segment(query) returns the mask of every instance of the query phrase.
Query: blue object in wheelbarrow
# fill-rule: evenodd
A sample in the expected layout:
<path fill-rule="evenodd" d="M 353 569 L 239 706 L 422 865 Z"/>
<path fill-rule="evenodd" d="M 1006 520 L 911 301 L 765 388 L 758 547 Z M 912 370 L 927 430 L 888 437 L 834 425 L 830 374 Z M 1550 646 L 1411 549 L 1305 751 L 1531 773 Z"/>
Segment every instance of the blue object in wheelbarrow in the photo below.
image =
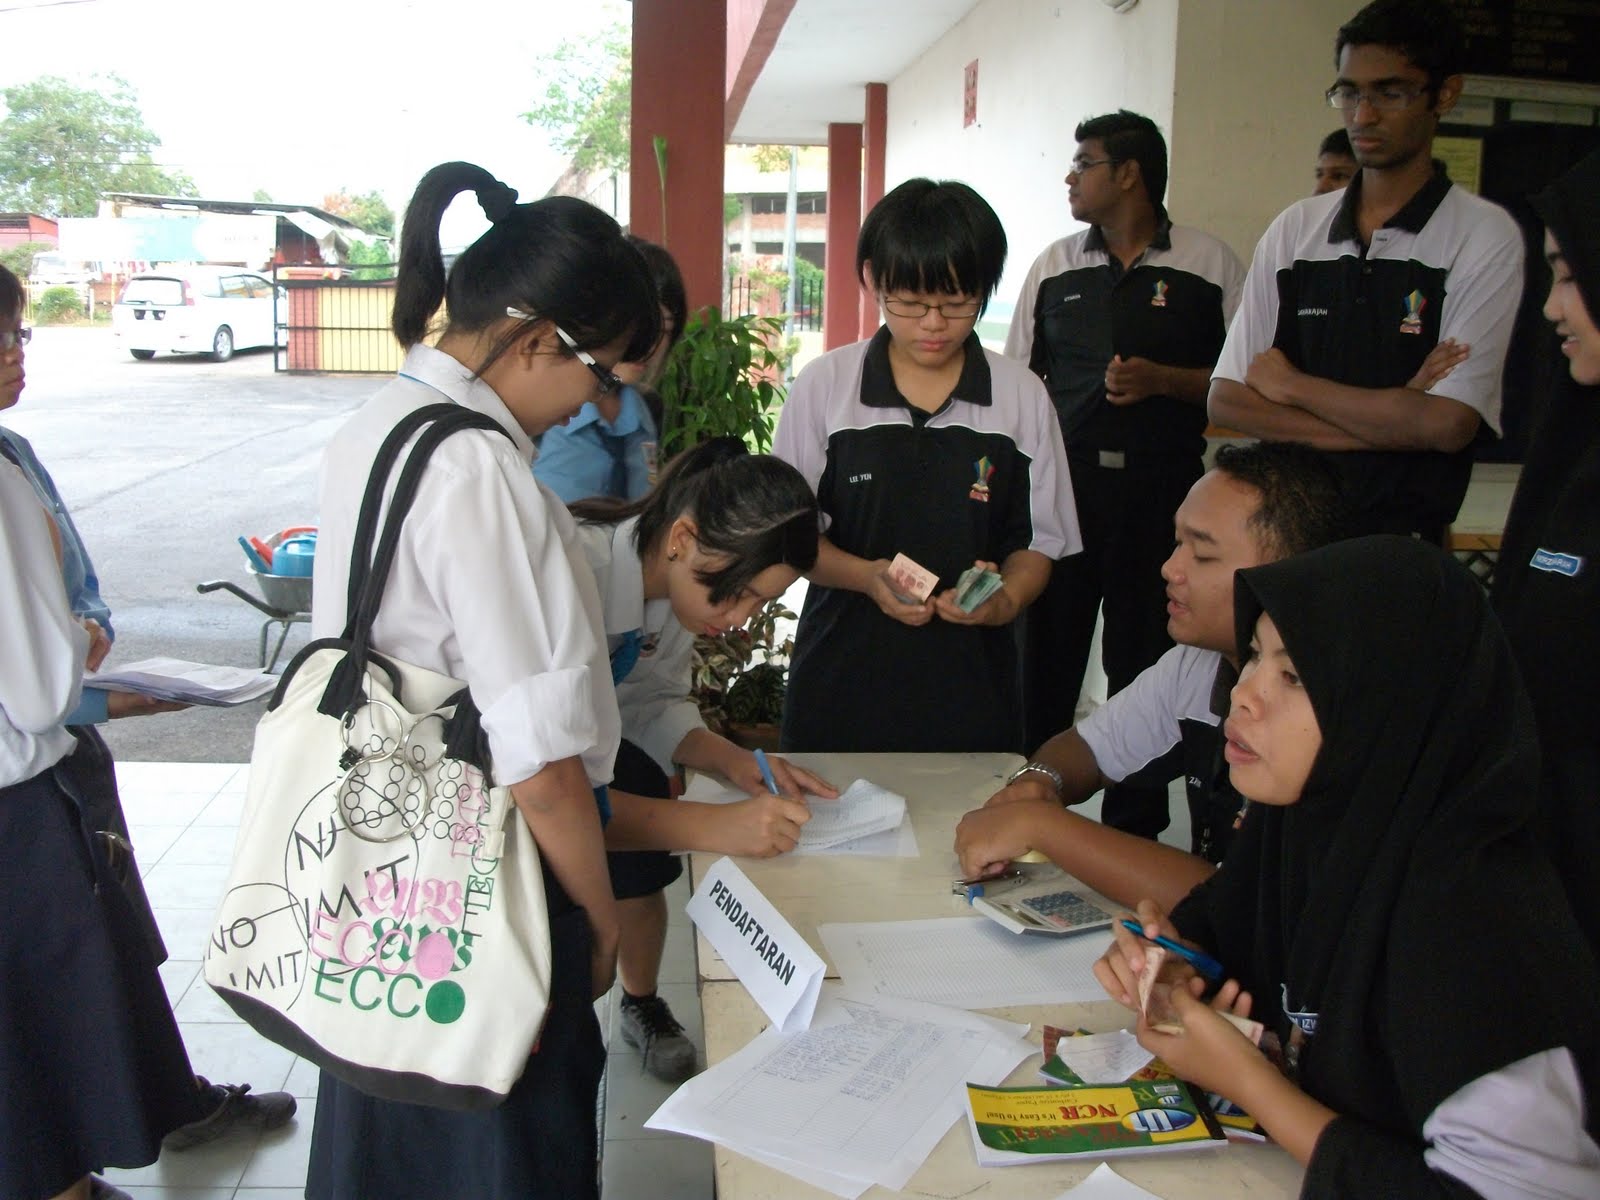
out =
<path fill-rule="evenodd" d="M 274 549 L 270 573 L 282 577 L 310 577 L 313 573 L 316 538 L 315 534 L 292 537 L 284 541 Z"/>

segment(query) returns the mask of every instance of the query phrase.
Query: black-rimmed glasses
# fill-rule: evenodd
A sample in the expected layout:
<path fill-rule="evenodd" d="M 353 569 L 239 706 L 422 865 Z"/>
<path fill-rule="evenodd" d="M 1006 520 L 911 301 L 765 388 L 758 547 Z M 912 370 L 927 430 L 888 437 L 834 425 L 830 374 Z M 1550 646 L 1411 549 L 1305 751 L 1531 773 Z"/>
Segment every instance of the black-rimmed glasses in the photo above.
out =
<path fill-rule="evenodd" d="M 602 366 L 586 351 L 579 348 L 574 339 L 559 326 L 552 322 L 551 326 L 559 338 L 572 354 L 590 370 L 597 380 L 600 393 L 606 395 L 616 392 L 624 386 L 624 381 L 612 371 Z M 530 321 L 538 319 L 533 315 L 517 308 L 508 306 L 505 311 L 508 316 L 519 320 Z"/>
<path fill-rule="evenodd" d="M 911 319 L 921 319 L 931 312 L 936 310 L 943 319 L 953 321 L 970 319 L 978 315 L 983 303 L 979 300 L 972 299 L 933 304 L 884 296 L 879 298 L 887 312 L 894 316 Z"/>

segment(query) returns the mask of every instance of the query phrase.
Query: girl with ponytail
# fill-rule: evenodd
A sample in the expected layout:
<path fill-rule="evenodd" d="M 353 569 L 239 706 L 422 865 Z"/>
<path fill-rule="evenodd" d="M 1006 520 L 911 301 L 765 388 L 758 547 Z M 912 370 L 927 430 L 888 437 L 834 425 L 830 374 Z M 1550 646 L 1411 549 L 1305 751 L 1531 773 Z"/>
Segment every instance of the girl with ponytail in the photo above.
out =
<path fill-rule="evenodd" d="M 584 202 L 562 196 L 518 205 L 515 191 L 471 163 L 448 163 L 427 172 L 405 213 L 392 328 L 407 353 L 402 369 L 334 437 L 323 462 L 313 635 L 336 638 L 344 628 L 351 549 L 362 494 L 378 447 L 402 416 L 445 400 L 491 417 L 499 429 L 457 432 L 440 443 L 422 472 L 373 629 L 372 650 L 466 682 L 480 711 L 497 781 L 507 784 L 540 849 L 549 906 L 552 970 L 548 1015 L 523 1075 L 503 1104 L 486 1112 L 453 1112 L 369 1096 L 325 1073 L 321 1079 L 306 1193 L 313 1200 L 447 1196 L 596 1197 L 596 1102 L 605 1053 L 591 1002 L 611 987 L 618 934 L 616 907 L 607 876 L 597 787 L 609 780 L 620 734 L 597 593 L 570 514 L 530 473 L 533 439 L 618 383 L 613 365 L 644 356 L 658 339 L 659 305 L 646 266 L 612 219 Z M 445 272 L 438 223 L 451 200 L 474 191 L 491 225 Z"/>
<path fill-rule="evenodd" d="M 573 505 L 585 550 L 599 584 L 623 730 L 611 791 L 612 819 L 605 830 L 611 879 L 621 919 L 618 971 L 622 987 L 620 1028 L 624 1039 L 641 1051 L 648 1072 L 675 1082 L 693 1074 L 696 1052 L 656 989 L 668 918 L 663 889 L 681 875 L 681 861 L 669 852 L 687 849 L 766 858 L 792 849 L 809 814 L 802 792 L 833 798 L 838 791 L 808 771 L 775 758 L 769 761 L 780 795 L 769 793 L 754 755 L 707 729 L 690 694 L 693 638 L 743 627 L 762 604 L 783 594 L 817 559 L 819 513 L 813 492 L 795 468 L 771 456 L 751 455 L 739 439 L 723 436 L 684 452 L 669 464 L 652 490 L 632 504 L 598 498 Z M 750 799 L 727 806 L 673 800 L 669 781 L 679 765 L 717 772 L 748 792 Z"/>

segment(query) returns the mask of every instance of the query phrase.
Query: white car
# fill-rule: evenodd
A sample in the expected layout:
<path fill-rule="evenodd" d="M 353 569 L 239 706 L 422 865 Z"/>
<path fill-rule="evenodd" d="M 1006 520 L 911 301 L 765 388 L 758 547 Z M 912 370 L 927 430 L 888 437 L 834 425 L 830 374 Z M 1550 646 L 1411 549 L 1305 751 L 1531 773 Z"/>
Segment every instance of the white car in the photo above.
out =
<path fill-rule="evenodd" d="M 239 269 L 213 267 L 144 272 L 129 279 L 113 308 L 113 335 L 136 359 L 148 360 L 160 351 L 209 354 L 215 362 L 227 361 L 237 349 L 281 345 L 275 318 L 273 283 L 261 275 Z M 279 288 L 278 309 L 287 321 L 287 294 Z"/>

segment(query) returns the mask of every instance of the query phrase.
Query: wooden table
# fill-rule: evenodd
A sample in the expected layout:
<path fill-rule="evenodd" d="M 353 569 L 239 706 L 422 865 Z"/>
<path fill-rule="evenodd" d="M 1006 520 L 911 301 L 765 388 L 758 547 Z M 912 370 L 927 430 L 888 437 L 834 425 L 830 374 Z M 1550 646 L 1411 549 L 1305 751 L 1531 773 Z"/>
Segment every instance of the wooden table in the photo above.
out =
<path fill-rule="evenodd" d="M 740 861 L 740 867 L 816 951 L 828 961 L 816 927 L 826 923 L 962 916 L 983 920 L 949 890 L 958 866 L 952 849 L 954 825 L 963 812 L 983 804 L 1021 760 L 1015 756 L 992 754 L 908 755 L 882 754 L 820 754 L 793 756 L 841 787 L 860 776 L 905 796 L 920 852 L 917 858 L 898 859 L 809 856 Z M 1273 1200 L 1297 1195 L 1303 1170 L 1278 1146 L 1234 1144 L 1219 1152 L 1196 1151 L 1120 1158 L 1113 1164 L 1118 1173 L 1166 1200 L 1231 1200 L 1243 1196 Z M 1032 1164 L 1005 1168 L 978 1167 L 964 1120 L 954 1124 L 902 1193 L 875 1186 L 864 1195 L 870 1200 L 896 1196 L 955 1198 L 982 1195 L 985 1200 L 1050 1200 L 1086 1177 L 1099 1160 Z M 697 934 L 697 960 L 708 1066 L 729 1057 L 769 1026 L 768 1020 L 710 945 Z M 724 1200 L 824 1200 L 829 1194 L 718 1145 L 713 1162 L 718 1196 Z M 1127 1026 L 1128 1011 L 1109 1001 L 985 1010 L 993 1015 L 1031 1024 L 1036 1045 L 1041 1024 L 1106 1031 Z M 1037 1058 L 1028 1058 L 1005 1082 L 1016 1085 L 1040 1083 Z M 693 853 L 689 864 L 695 887 L 718 856 Z"/>

